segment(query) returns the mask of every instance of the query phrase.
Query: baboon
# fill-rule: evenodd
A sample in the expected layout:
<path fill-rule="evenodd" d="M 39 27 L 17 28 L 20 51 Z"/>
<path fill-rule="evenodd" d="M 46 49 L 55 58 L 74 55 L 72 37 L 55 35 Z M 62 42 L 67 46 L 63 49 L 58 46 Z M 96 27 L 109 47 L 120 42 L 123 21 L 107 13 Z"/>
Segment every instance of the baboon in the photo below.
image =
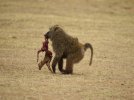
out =
<path fill-rule="evenodd" d="M 91 49 L 91 56 L 89 65 L 93 64 L 92 63 L 93 53 L 93 48 L 91 44 L 89 43 L 84 43 L 86 44 L 79 43 L 78 38 L 75 38 L 69 35 L 58 25 L 53 25 L 55 26 L 50 27 L 49 31 L 44 35 L 49 38 L 52 42 L 52 46 L 55 53 L 55 57 L 54 58 L 52 64 L 53 73 L 55 73 L 56 69 L 55 68 L 58 63 L 58 67 L 60 71 L 64 74 L 72 74 L 73 72 L 73 67 L 74 63 L 79 63 L 77 62 L 81 61 L 84 56 L 85 51 L 89 48 Z M 63 67 L 63 59 L 66 59 L 66 67 L 64 70 Z"/>

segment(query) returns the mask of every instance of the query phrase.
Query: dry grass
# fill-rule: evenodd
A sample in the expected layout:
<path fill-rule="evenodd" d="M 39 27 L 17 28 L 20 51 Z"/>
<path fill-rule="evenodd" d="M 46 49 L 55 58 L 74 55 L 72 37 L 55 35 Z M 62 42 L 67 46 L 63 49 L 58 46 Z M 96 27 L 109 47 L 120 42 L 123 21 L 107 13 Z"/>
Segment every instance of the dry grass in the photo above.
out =
<path fill-rule="evenodd" d="M 134 0 L 68 0 L 61 0 L 0 0 L 0 100 L 133 100 L 134 98 L 134 12 Z M 74 66 L 74 75 L 62 75 L 57 69 L 57 74 L 52 75 L 45 66 L 41 71 L 38 70 L 36 60 L 36 52 L 40 47 L 43 40 L 43 32 L 47 32 L 49 27 L 54 24 L 58 24 L 62 25 L 67 32 L 71 35 L 79 38 L 82 43 L 89 42 L 93 44 L 95 52 L 92 66 L 88 66 L 89 61 L 90 51 L 86 52 L 86 55 L 82 61 Z M 50 48 L 52 50 L 51 45 Z"/>

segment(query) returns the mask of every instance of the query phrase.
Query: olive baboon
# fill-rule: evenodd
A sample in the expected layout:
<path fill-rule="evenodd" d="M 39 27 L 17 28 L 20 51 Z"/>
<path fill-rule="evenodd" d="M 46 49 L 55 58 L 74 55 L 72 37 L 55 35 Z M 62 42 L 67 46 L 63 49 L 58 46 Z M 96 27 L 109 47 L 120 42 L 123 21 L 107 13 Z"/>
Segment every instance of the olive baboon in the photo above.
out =
<path fill-rule="evenodd" d="M 93 53 L 93 49 L 91 44 L 89 43 L 85 43 L 84 45 L 80 43 L 79 43 L 78 39 L 71 36 L 67 34 L 66 33 L 60 26 L 56 25 L 54 25 L 54 27 L 53 25 L 45 35 L 48 39 L 49 37 L 52 42 L 52 46 L 55 53 L 55 56 L 52 63 L 52 67 L 54 74 L 56 69 L 55 68 L 58 62 L 58 64 L 59 70 L 64 74 L 72 74 L 73 72 L 73 65 L 74 63 L 78 63 L 84 56 L 85 51 L 89 48 L 91 49 L 91 56 L 89 65 L 93 64 L 92 63 Z M 67 59 L 66 60 L 66 67 L 64 71 L 63 67 L 63 58 Z"/>

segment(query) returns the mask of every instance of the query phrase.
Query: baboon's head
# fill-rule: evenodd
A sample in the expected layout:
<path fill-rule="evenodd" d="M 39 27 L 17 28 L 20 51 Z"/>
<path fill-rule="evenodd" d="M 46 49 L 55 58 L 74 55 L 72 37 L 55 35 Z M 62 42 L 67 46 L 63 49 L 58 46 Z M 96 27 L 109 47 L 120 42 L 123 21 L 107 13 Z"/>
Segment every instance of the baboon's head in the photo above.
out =
<path fill-rule="evenodd" d="M 49 30 L 44 36 L 49 39 L 49 38 L 52 39 L 52 38 L 56 32 L 60 29 L 61 29 L 59 25 L 55 25 L 51 27 L 50 26 Z"/>

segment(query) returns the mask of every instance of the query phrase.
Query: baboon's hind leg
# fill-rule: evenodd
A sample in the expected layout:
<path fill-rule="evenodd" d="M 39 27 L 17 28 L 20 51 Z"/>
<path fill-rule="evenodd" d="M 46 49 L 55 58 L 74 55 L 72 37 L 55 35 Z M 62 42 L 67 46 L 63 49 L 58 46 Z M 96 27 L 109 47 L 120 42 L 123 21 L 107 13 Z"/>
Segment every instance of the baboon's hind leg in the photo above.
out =
<path fill-rule="evenodd" d="M 73 63 L 71 59 L 67 58 L 66 63 L 66 67 L 65 71 L 64 69 L 62 73 L 65 74 L 73 74 Z"/>

